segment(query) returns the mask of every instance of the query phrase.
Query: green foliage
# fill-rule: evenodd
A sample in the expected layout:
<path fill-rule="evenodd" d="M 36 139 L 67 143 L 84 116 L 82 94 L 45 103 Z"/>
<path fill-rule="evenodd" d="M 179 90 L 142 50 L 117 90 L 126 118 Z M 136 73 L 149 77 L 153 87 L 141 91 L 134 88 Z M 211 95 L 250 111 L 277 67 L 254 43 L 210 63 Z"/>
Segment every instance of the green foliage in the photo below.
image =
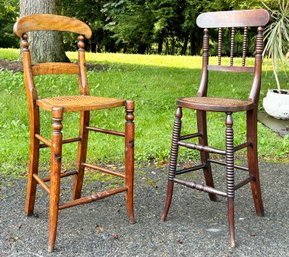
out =
<path fill-rule="evenodd" d="M 281 64 L 281 66 L 284 70 L 288 67 L 289 63 L 285 55 L 289 52 L 289 2 L 285 0 L 278 0 L 278 9 L 272 9 L 265 4 L 264 4 L 271 13 L 272 22 L 266 27 L 265 32 L 265 36 L 266 44 L 264 48 L 264 52 L 270 59 L 271 57 L 273 69 L 279 92 L 281 92 L 281 88 L 278 76 L 278 68 Z"/>
<path fill-rule="evenodd" d="M 162 163 L 168 162 L 171 142 L 171 136 L 175 110 L 175 101 L 176 97 L 195 95 L 198 87 L 201 74 L 201 57 L 118 54 L 96 54 L 88 53 L 86 61 L 104 65 L 105 69 L 101 71 L 88 71 L 89 83 L 92 95 L 133 99 L 136 105 L 135 112 L 136 137 L 135 144 L 135 152 L 136 160 L 143 163 L 150 162 Z M 25 173 L 29 156 L 29 121 L 26 98 L 22 74 L 1 70 L 0 75 L 0 99 L 2 114 L 0 118 L 0 166 L 1 172 L 12 173 Z M 209 90 L 209 95 L 231 97 L 233 92 L 235 97 L 245 98 L 249 90 L 252 80 L 251 74 L 222 74 L 211 71 L 210 76 L 211 86 Z M 90 133 L 88 161 L 93 163 L 106 161 L 122 163 L 124 150 L 122 139 L 107 135 Z M 259 141 L 259 152 L 262 160 L 288 160 L 289 150 L 289 138 L 281 138 L 259 123 L 258 129 Z M 39 96 L 44 97 L 50 94 L 77 94 L 77 79 L 72 75 L 66 76 L 57 76 L 57 80 L 52 76 L 40 76 L 36 78 L 36 82 L 39 86 Z M 124 131 L 124 110 L 104 110 L 92 113 L 91 125 Z M 217 113 L 209 113 L 208 118 L 210 144 L 217 147 L 224 146 L 224 128 L 225 116 Z M 64 115 L 64 138 L 76 136 L 78 133 L 79 115 L 72 113 Z M 63 151 L 63 161 L 65 170 L 74 167 L 77 148 L 77 144 L 65 144 Z M 234 123 L 236 144 L 241 143 L 245 140 L 245 114 L 234 114 Z M 196 132 L 196 122 L 194 112 L 187 109 L 183 121 L 183 133 Z M 41 122 L 43 135 L 50 138 L 51 128 L 51 114 L 46 112 Z M 274 81 L 272 77 L 272 70 L 268 70 L 263 77 L 263 86 L 260 103 L 267 89 Z M 182 150 L 180 159 L 184 161 L 194 161 L 198 156 L 198 152 Z M 49 165 L 49 149 L 41 149 L 41 165 Z M 19 55 L 19 50 L 2 50 L 0 52 L 0 59 L 4 56 L 14 56 Z M 70 59 L 76 59 L 76 53 L 68 53 Z"/>
<path fill-rule="evenodd" d="M 0 25 L 1 23 L 0 32 L 1 35 L 0 40 L 0 47 L 8 48 L 9 47 L 17 47 L 19 42 L 17 38 L 13 35 L 12 31 L 13 29 L 13 25 L 19 13 L 19 1 L 17 0 L 0 0 Z"/>

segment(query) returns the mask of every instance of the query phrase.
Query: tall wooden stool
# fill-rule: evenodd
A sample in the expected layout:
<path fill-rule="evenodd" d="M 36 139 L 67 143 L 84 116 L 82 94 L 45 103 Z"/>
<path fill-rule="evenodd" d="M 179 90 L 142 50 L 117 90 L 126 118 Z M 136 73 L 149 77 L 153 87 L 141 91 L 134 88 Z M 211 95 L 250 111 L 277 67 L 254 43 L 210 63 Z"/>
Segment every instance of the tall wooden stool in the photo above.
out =
<path fill-rule="evenodd" d="M 90 96 L 86 72 L 85 55 L 85 46 L 84 42 L 85 38 L 89 39 L 92 33 L 90 28 L 84 23 L 80 21 L 69 17 L 47 14 L 36 14 L 21 18 L 14 24 L 14 33 L 21 38 L 22 57 L 24 73 L 24 81 L 27 93 L 30 121 L 30 158 L 27 193 L 25 211 L 27 215 L 32 215 L 34 208 L 37 183 L 50 195 L 50 203 L 48 251 L 52 252 L 55 245 L 58 217 L 59 210 L 82 204 L 91 202 L 105 198 L 121 192 L 126 192 L 126 205 L 130 222 L 134 223 L 133 197 L 134 165 L 134 102 L 121 99 Z M 78 39 L 78 63 L 48 63 L 32 64 L 29 48 L 28 37 L 28 32 L 41 30 L 65 31 L 79 34 Z M 102 167 L 86 163 L 86 155 L 88 143 L 88 137 L 89 131 L 109 134 L 117 136 L 123 137 L 125 142 L 125 174 Z M 42 99 L 38 97 L 36 86 L 34 82 L 34 76 L 45 75 L 48 74 L 75 74 L 78 79 L 80 95 L 74 96 L 62 96 Z M 85 168 L 91 169 L 113 175 L 124 179 L 125 182 L 123 186 L 105 191 L 96 193 L 89 196 L 81 197 L 82 188 Z M 89 125 L 90 117 L 90 111 L 115 108 L 125 108 L 125 132 L 93 127 Z M 70 142 L 78 142 L 77 167 L 76 171 L 61 173 L 62 145 Z M 62 139 L 62 123 L 63 115 L 67 112 L 76 112 L 80 113 L 80 126 L 79 135 L 74 138 Z M 51 147 L 51 158 L 50 177 L 41 178 L 38 174 L 39 150 L 46 147 Z M 74 176 L 74 181 L 72 199 L 73 200 L 60 204 L 60 179 L 72 175 Z M 51 112 L 52 116 L 52 131 L 51 140 L 44 138 L 40 133 L 40 109 Z M 50 187 L 46 184 L 50 181 Z"/>
<path fill-rule="evenodd" d="M 211 200 L 216 202 L 216 196 L 219 195 L 227 198 L 228 210 L 229 232 L 229 239 L 231 247 L 235 247 L 234 204 L 234 199 L 235 191 L 246 184 L 250 182 L 257 216 L 263 216 L 264 214 L 259 177 L 257 149 L 257 116 L 258 104 L 261 82 L 262 57 L 263 45 L 263 27 L 268 23 L 270 15 L 266 10 L 260 9 L 255 10 L 229 11 L 203 13 L 197 17 L 197 26 L 204 28 L 203 45 L 203 55 L 202 76 L 198 92 L 196 97 L 185 97 L 177 99 L 177 108 L 174 125 L 173 132 L 166 201 L 161 220 L 165 221 L 171 204 L 174 185 L 175 183 L 179 184 L 208 193 Z M 251 90 L 247 100 L 210 97 L 207 96 L 208 86 L 208 71 L 237 72 L 249 72 L 253 74 L 253 80 Z M 226 149 L 224 150 L 208 146 L 206 112 L 221 112 L 225 114 L 225 133 Z M 231 116 L 236 112 L 246 112 L 247 122 L 247 138 L 246 142 L 234 147 L 233 117 Z M 200 151 L 200 155 L 201 163 L 192 167 L 177 170 L 177 163 L 179 147 L 183 147 Z M 187 108 L 196 110 L 197 118 L 197 132 L 192 134 L 185 135 L 181 135 L 181 130 L 182 108 Z M 226 167 L 226 191 L 224 192 L 215 188 L 211 168 L 211 163 L 219 164 Z M 209 29 L 217 29 L 216 33 L 218 36 L 218 65 L 209 65 Z M 252 35 L 253 31 L 252 27 L 257 27 L 256 45 L 255 52 L 255 63 L 254 67 L 246 67 L 246 57 L 248 46 L 248 36 Z M 234 66 L 234 56 L 235 38 L 238 26 L 243 35 L 242 60 L 242 66 Z M 197 182 L 180 179 L 176 176 L 186 173 L 191 172 L 197 170 L 203 170 L 205 181 L 205 185 Z M 230 39 L 229 47 L 230 53 L 230 62 L 229 66 L 222 65 L 221 60 L 222 54 L 223 36 L 228 32 Z M 247 153 L 248 167 L 243 167 L 234 165 L 234 152 L 247 147 Z M 242 182 L 235 184 L 234 177 L 234 169 L 239 169 L 248 172 L 248 177 Z M 218 160 L 211 159 L 209 153 L 219 154 L 225 157 L 225 162 Z M 198 144 L 186 140 L 198 137 Z"/>

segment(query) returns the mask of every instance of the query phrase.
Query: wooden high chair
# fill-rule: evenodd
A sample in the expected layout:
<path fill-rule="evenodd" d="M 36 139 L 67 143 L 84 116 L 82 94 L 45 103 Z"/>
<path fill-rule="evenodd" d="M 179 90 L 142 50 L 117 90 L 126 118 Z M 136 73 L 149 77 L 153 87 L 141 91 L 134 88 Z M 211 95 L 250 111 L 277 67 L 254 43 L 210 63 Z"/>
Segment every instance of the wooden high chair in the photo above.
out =
<path fill-rule="evenodd" d="M 30 158 L 27 193 L 25 211 L 27 215 L 32 215 L 34 208 L 37 183 L 49 194 L 50 198 L 49 208 L 50 212 L 49 217 L 49 229 L 48 250 L 52 252 L 55 245 L 58 217 L 59 210 L 82 204 L 91 202 L 105 198 L 121 192 L 126 192 L 126 205 L 130 222 L 134 223 L 133 197 L 134 165 L 134 102 L 122 99 L 90 96 L 86 72 L 85 55 L 85 46 L 84 42 L 85 38 L 89 39 L 92 33 L 90 28 L 84 23 L 76 19 L 68 17 L 48 14 L 36 14 L 21 18 L 14 24 L 14 33 L 21 38 L 22 57 L 24 74 L 24 80 L 28 101 L 30 121 Z M 40 30 L 65 31 L 79 34 L 78 39 L 78 63 L 48 63 L 32 64 L 28 40 L 28 32 Z M 88 143 L 88 137 L 89 131 L 103 133 L 123 137 L 125 142 L 125 174 L 102 167 L 86 163 L 86 155 Z M 34 77 L 48 74 L 75 74 L 78 78 L 80 94 L 75 96 L 62 96 L 42 99 L 38 95 L 36 86 L 34 82 Z M 112 175 L 122 178 L 125 182 L 123 186 L 87 196 L 81 197 L 82 188 L 85 168 L 91 169 Z M 90 111 L 94 111 L 113 108 L 124 108 L 126 113 L 125 118 L 125 132 L 93 127 L 89 125 L 90 117 Z M 62 145 L 70 142 L 78 142 L 77 171 L 61 173 Z M 79 135 L 74 138 L 62 139 L 62 119 L 66 112 L 76 112 L 80 113 L 80 126 Z M 50 177 L 43 178 L 38 174 L 39 150 L 45 147 L 51 147 L 51 158 Z M 72 200 L 64 203 L 60 203 L 60 182 L 61 178 L 65 177 L 74 175 L 74 183 L 73 187 Z M 40 109 L 51 112 L 52 116 L 52 131 L 51 140 L 44 138 L 40 132 Z M 46 184 L 50 181 L 50 187 Z"/>
<path fill-rule="evenodd" d="M 174 185 L 175 183 L 179 184 L 208 193 L 211 200 L 216 202 L 216 196 L 219 195 L 227 198 L 230 241 L 230 246 L 235 247 L 234 204 L 235 191 L 246 184 L 250 183 L 257 216 L 263 216 L 264 212 L 261 194 L 258 165 L 257 144 L 257 119 L 258 103 L 261 83 L 263 40 L 263 27 L 268 23 L 270 15 L 266 10 L 260 9 L 255 10 L 231 11 L 212 12 L 204 13 L 198 16 L 197 23 L 198 27 L 204 28 L 203 45 L 203 55 L 202 76 L 197 96 L 193 97 L 184 97 L 177 99 L 177 108 L 173 132 L 168 181 L 166 201 L 161 220 L 165 221 L 171 204 Z M 253 80 L 250 94 L 246 100 L 231 98 L 220 98 L 207 96 L 208 88 L 208 71 L 233 72 L 249 72 L 253 74 Z M 206 115 L 207 112 L 222 112 L 225 116 L 225 133 L 226 148 L 225 150 L 214 147 L 208 146 Z M 233 116 L 234 112 L 246 112 L 247 120 L 247 138 L 246 142 L 237 146 L 234 145 Z M 177 169 L 177 163 L 179 147 L 183 147 L 200 151 L 200 155 L 201 163 L 192 167 Z M 195 109 L 197 116 L 197 132 L 186 135 L 181 135 L 182 108 Z M 226 192 L 222 191 L 215 188 L 211 168 L 211 163 L 215 163 L 226 167 Z M 218 41 L 218 65 L 209 65 L 209 29 L 217 29 Z M 249 27 L 252 32 L 254 27 L 257 27 L 255 55 L 255 63 L 254 67 L 246 67 L 246 57 L 248 46 Z M 242 65 L 238 66 L 234 65 L 234 57 L 235 37 L 237 30 L 239 26 L 243 32 Z M 223 35 L 230 29 L 230 63 L 227 67 L 221 63 L 223 39 Z M 203 170 L 205 180 L 205 184 L 184 180 L 176 177 L 182 174 L 197 170 Z M 234 156 L 235 152 L 245 148 L 247 149 L 247 153 L 248 167 L 234 165 Z M 234 169 L 239 169 L 248 172 L 248 177 L 240 183 L 235 184 L 234 177 Z M 218 160 L 211 159 L 209 153 L 219 154 L 225 157 L 225 162 Z M 198 144 L 186 141 L 193 138 L 198 138 Z"/>

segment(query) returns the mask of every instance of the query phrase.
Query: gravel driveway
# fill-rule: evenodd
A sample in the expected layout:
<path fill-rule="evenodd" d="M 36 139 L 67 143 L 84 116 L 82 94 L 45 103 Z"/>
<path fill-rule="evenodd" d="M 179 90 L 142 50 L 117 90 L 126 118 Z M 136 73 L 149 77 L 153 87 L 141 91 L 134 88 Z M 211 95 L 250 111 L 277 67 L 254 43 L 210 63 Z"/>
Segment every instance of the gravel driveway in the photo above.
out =
<path fill-rule="evenodd" d="M 167 168 L 148 167 L 136 169 L 135 204 L 136 224 L 130 225 L 127 219 L 123 193 L 118 195 L 93 203 L 64 210 L 60 213 L 55 252 L 51 254 L 47 253 L 48 205 L 48 198 L 45 192 L 38 190 L 34 217 L 25 217 L 23 210 L 25 198 L 26 179 L 15 179 L 0 177 L 0 257 L 13 256 L 76 256 L 80 257 L 99 256 L 147 256 L 215 256 L 289 256 L 289 165 L 264 163 L 260 165 L 262 187 L 266 216 L 262 218 L 255 215 L 251 194 L 249 185 L 236 192 L 236 206 L 235 211 L 237 248 L 233 250 L 229 248 L 228 241 L 226 200 L 221 198 L 219 202 L 210 202 L 206 194 L 180 186 L 176 184 L 173 202 L 166 222 L 162 223 L 160 219 L 165 197 L 167 172 Z M 87 183 L 84 194 L 95 191 L 102 183 Z M 217 185 L 223 187 L 224 172 L 219 172 L 221 168 L 215 171 Z M 62 192 L 70 196 L 70 179 L 63 179 Z M 191 175 L 197 179 L 201 173 L 195 173 Z"/>

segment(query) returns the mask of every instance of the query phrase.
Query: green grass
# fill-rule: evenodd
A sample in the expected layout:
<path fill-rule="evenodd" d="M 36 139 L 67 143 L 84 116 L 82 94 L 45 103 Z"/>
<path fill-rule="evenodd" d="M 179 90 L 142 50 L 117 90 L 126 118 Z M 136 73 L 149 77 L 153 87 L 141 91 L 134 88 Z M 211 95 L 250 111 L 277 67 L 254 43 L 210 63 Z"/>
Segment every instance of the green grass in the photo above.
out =
<path fill-rule="evenodd" d="M 87 62 L 105 64 L 106 69 L 102 71 L 92 71 L 88 72 L 89 83 L 92 95 L 133 99 L 136 105 L 135 114 L 136 133 L 135 152 L 136 160 L 142 162 L 154 161 L 160 163 L 168 161 L 171 141 L 171 137 L 175 108 L 175 98 L 183 96 L 196 95 L 201 73 L 201 57 L 175 56 L 108 54 L 95 54 L 87 53 Z M 7 173 L 25 173 L 29 155 L 29 120 L 22 74 L 3 70 L 0 73 L 0 103 L 2 114 L 0 118 L 0 172 Z M 210 73 L 211 84 L 209 94 L 220 96 L 246 98 L 252 79 L 251 75 Z M 124 151 L 121 139 L 110 136 L 90 133 L 88 158 L 90 162 L 103 161 L 118 162 L 122 160 Z M 258 128 L 259 138 L 259 155 L 261 160 L 278 161 L 288 161 L 289 141 L 288 137 L 282 138 L 260 124 Z M 77 82 L 74 76 L 58 76 L 56 81 L 54 76 L 39 77 L 35 80 L 39 87 L 39 96 L 44 97 L 50 94 L 77 94 Z M 93 113 L 91 124 L 101 127 L 123 130 L 124 114 L 122 110 L 110 110 Z M 211 145 L 224 147 L 224 114 L 213 113 L 208 115 L 209 139 Z M 64 121 L 64 138 L 77 135 L 79 119 L 78 114 L 66 114 Z M 245 138 L 245 116 L 241 114 L 234 114 L 236 144 L 243 142 Z M 68 169 L 74 165 L 77 148 L 75 144 L 64 145 L 64 167 Z M 265 64 L 261 96 L 261 100 L 265 95 L 268 88 L 274 88 L 274 80 L 270 66 Z M 185 110 L 183 122 L 184 126 L 184 133 L 195 131 L 195 114 L 189 115 L 193 110 Z M 19 56 L 19 49 L 0 49 L 0 59 L 16 60 Z M 50 137 L 51 119 L 51 113 L 45 113 L 42 123 L 44 136 Z M 197 154 L 190 151 L 182 151 L 182 161 L 196 160 Z M 42 163 L 49 163 L 49 149 L 42 149 L 41 158 Z M 72 60 L 77 56 L 73 53 L 67 53 Z"/>

